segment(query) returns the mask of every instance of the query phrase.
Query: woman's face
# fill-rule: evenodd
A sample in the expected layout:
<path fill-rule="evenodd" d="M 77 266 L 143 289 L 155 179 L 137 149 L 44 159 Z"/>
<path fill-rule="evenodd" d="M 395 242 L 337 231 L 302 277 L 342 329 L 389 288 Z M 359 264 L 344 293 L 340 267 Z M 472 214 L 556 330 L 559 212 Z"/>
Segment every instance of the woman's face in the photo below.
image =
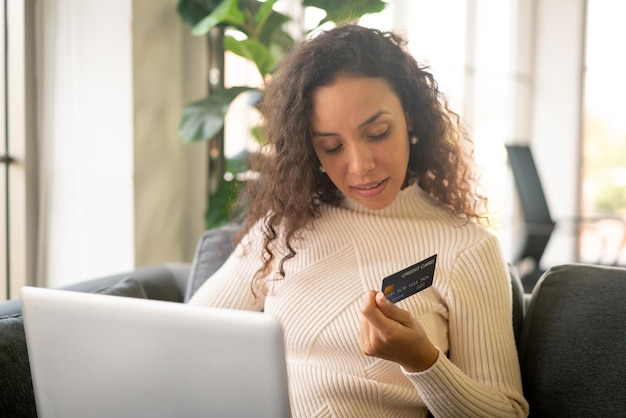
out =
<path fill-rule="evenodd" d="M 313 91 L 312 98 L 313 107 L 311 121 L 313 134 L 312 144 L 322 166 L 331 180 L 339 190 L 368 209 L 376 210 L 385 208 L 392 203 L 404 183 L 409 159 L 408 129 L 404 111 L 399 99 L 384 79 L 378 78 L 339 76 L 331 84 L 319 87 Z"/>

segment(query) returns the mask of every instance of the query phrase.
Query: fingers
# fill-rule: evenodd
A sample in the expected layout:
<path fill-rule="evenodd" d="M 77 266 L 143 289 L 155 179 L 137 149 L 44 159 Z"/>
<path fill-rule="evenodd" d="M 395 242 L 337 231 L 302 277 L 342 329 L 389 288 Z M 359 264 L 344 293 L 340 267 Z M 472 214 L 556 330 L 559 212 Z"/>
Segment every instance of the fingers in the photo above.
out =
<path fill-rule="evenodd" d="M 361 348 L 364 354 L 388 359 L 386 351 L 396 344 L 394 341 L 403 331 L 406 326 L 396 318 L 406 320 L 405 314 L 411 319 L 411 315 L 390 303 L 381 292 L 370 291 L 366 296 L 362 309 L 361 327 L 360 336 Z"/>
<path fill-rule="evenodd" d="M 438 351 L 429 340 L 420 324 L 414 320 L 410 313 L 393 304 L 381 292 L 369 291 L 366 295 L 362 308 L 362 314 L 360 332 L 360 343 L 363 354 L 393 361 L 403 366 L 406 370 L 413 371 L 424 370 L 434 363 L 438 355 Z"/>
<path fill-rule="evenodd" d="M 397 326 L 398 324 L 405 325 L 410 324 L 411 318 L 410 314 L 396 306 L 385 297 L 383 293 L 370 290 L 367 294 L 362 309 L 362 315 L 375 327 L 381 330 L 387 329 L 390 327 Z"/>
<path fill-rule="evenodd" d="M 377 292 L 372 290 L 370 290 L 366 295 L 365 300 L 361 309 L 363 315 L 369 319 L 374 319 L 382 314 L 376 300 Z"/>
<path fill-rule="evenodd" d="M 400 308 L 389 301 L 383 293 L 370 290 L 367 295 L 362 310 L 363 315 L 369 319 L 376 327 L 381 328 L 392 326 L 392 324 L 388 321 L 390 320 L 404 326 L 411 326 L 413 319 L 410 313 Z"/>
<path fill-rule="evenodd" d="M 376 298 L 376 292 L 372 291 L 366 295 L 366 298 L 362 308 L 362 314 L 360 326 L 360 345 L 362 353 L 368 356 L 376 356 L 378 352 L 377 346 L 379 345 L 378 341 L 380 340 L 379 329 L 384 318 L 384 314 L 378 309 L 375 298 Z"/>
<path fill-rule="evenodd" d="M 403 325 L 409 326 L 413 323 L 412 318 L 410 314 L 406 311 L 400 308 L 387 299 L 385 295 L 381 292 L 376 292 L 375 298 L 377 306 L 384 315 L 389 318 Z"/>

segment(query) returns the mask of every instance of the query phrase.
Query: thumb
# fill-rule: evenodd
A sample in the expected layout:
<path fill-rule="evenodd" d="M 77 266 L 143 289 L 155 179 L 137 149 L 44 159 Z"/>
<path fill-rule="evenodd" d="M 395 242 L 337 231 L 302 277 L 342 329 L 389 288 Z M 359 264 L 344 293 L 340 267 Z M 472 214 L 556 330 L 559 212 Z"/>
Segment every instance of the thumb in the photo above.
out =
<path fill-rule="evenodd" d="M 400 308 L 393 303 L 381 292 L 377 292 L 375 300 L 378 307 L 383 314 L 387 317 L 405 325 L 408 325 L 412 323 L 412 318 L 410 314 L 406 311 Z"/>

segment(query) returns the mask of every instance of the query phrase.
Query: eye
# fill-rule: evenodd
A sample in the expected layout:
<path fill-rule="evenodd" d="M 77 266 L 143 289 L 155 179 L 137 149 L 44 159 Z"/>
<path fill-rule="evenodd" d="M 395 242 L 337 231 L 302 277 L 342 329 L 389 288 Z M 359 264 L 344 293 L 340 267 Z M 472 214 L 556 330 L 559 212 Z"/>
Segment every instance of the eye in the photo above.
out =
<path fill-rule="evenodd" d="M 389 132 L 389 127 L 382 132 L 377 134 L 375 134 L 368 136 L 369 139 L 374 141 L 383 139 L 388 136 Z"/>
<path fill-rule="evenodd" d="M 334 147 L 329 149 L 325 149 L 324 152 L 329 155 L 335 154 L 339 152 L 342 148 L 342 144 L 338 144 L 338 145 Z"/>

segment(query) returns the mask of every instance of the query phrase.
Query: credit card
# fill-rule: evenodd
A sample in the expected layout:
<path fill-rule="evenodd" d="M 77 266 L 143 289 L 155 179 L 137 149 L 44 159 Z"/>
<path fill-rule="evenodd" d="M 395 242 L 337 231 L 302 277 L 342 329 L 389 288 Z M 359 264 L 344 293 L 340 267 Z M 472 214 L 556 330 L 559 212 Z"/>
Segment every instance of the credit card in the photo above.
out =
<path fill-rule="evenodd" d="M 400 271 L 384 278 L 382 282 L 382 291 L 389 300 L 394 303 L 398 302 L 427 288 L 431 286 L 433 282 L 437 254 L 430 257 Z"/>

